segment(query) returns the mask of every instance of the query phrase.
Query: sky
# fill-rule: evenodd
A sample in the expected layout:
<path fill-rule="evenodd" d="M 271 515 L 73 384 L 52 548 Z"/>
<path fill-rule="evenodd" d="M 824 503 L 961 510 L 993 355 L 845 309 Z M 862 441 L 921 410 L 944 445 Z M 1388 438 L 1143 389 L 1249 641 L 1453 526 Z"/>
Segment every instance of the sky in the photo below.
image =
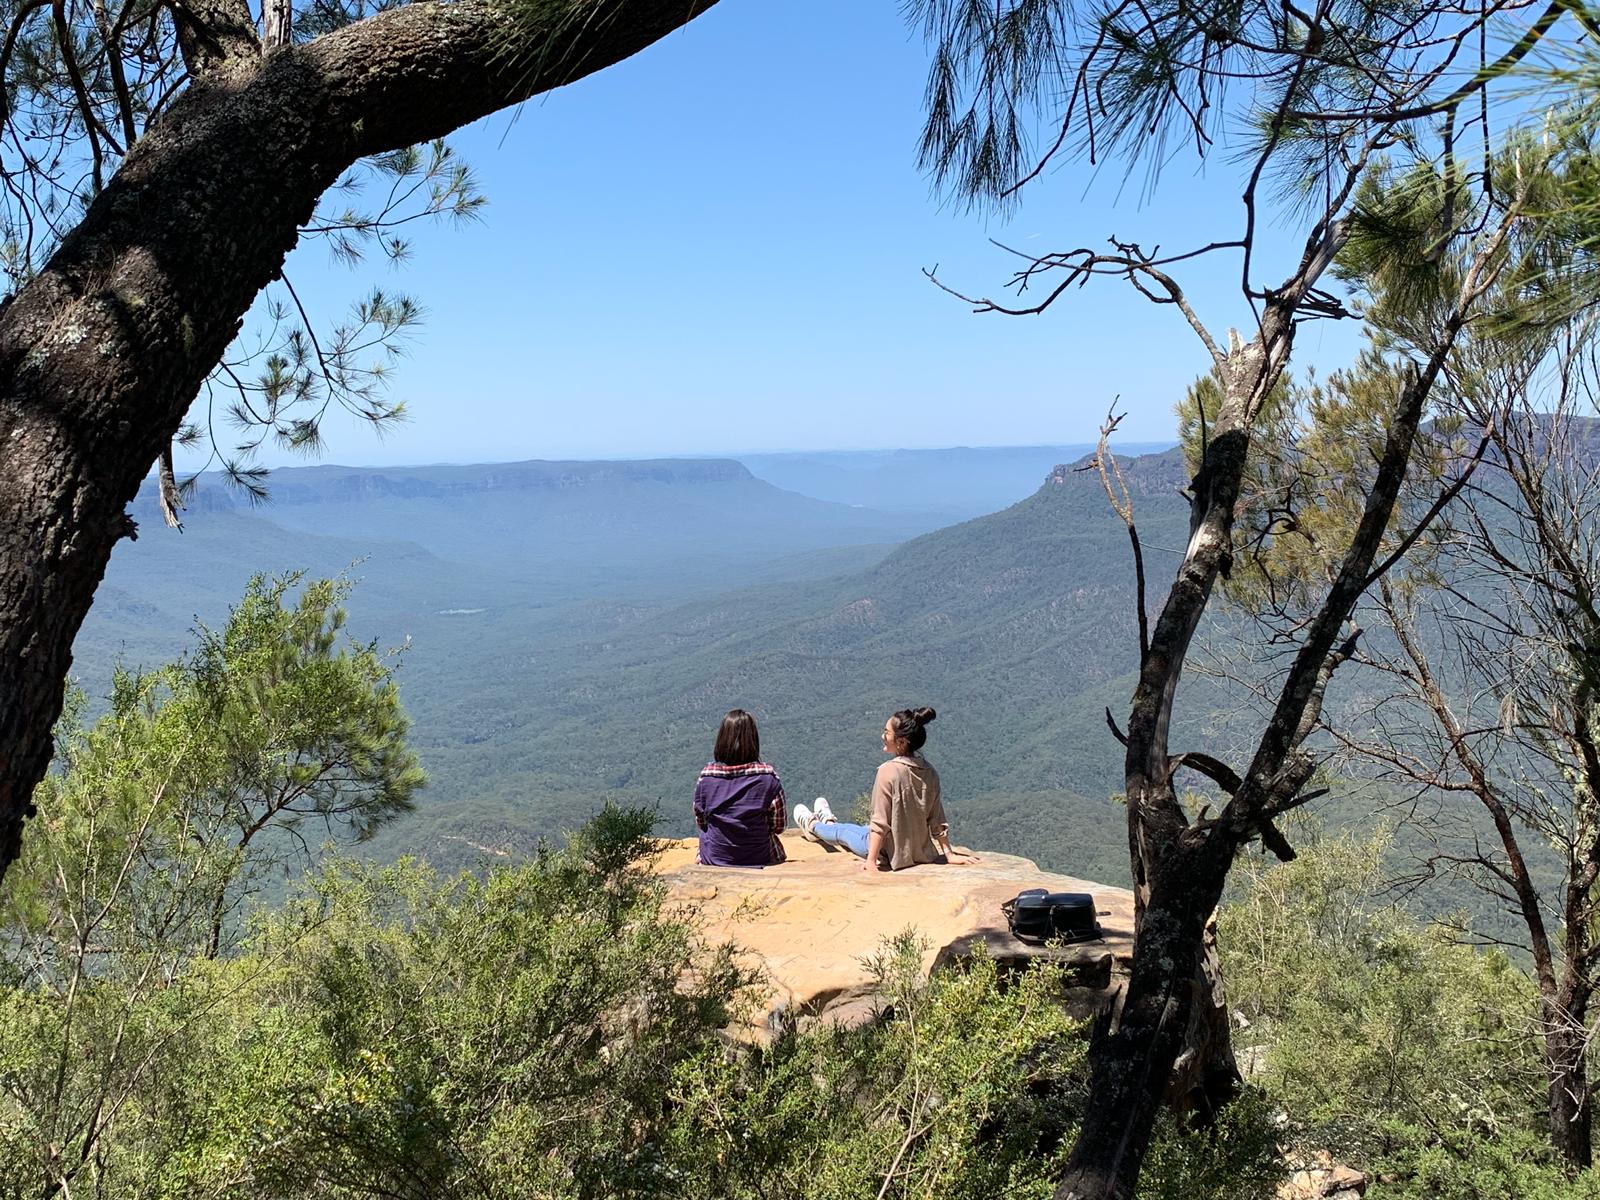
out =
<path fill-rule="evenodd" d="M 392 397 L 406 401 L 411 419 L 382 438 L 351 420 L 329 418 L 322 462 L 378 464 L 672 456 L 791 450 L 1046 444 L 1092 441 L 1113 400 L 1127 413 L 1119 433 L 1130 442 L 1172 438 L 1174 400 L 1208 364 L 1201 345 L 1173 308 L 1155 308 L 1120 280 L 1099 280 L 1035 318 L 977 314 L 924 277 L 928 268 L 962 292 L 1001 298 L 1016 259 L 991 239 L 1030 253 L 1104 244 L 1109 234 L 1170 249 L 1236 235 L 1240 207 L 1227 148 L 1203 171 L 1190 152 L 1169 162 L 1152 198 L 1119 168 L 1065 164 L 1032 187 L 1009 220 L 949 204 L 915 165 L 929 52 L 891 0 L 726 0 L 631 60 L 459 132 L 450 142 L 472 166 L 489 201 L 477 223 L 411 227 L 413 255 L 402 267 L 336 265 L 322 242 L 297 248 L 286 269 L 309 308 L 330 320 L 374 285 L 415 296 L 428 315 L 393 377 Z M 1196 262 L 1180 279 L 1214 333 L 1250 322 L 1238 293 L 1238 260 Z M 1302 335 L 1300 358 L 1337 365 L 1353 352 L 1355 332 L 1318 324 Z M 1283 228 L 1267 235 L 1287 274 L 1292 246 Z M 306 460 L 271 451 L 267 466 Z"/>

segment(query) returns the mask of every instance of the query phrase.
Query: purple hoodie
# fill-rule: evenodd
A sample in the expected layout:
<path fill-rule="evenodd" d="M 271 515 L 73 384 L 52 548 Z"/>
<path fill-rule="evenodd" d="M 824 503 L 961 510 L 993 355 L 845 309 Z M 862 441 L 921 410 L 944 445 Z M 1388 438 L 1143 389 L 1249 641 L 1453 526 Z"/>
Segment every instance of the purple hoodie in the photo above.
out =
<path fill-rule="evenodd" d="M 786 855 L 778 837 L 787 823 L 786 800 L 778 775 L 771 765 L 759 762 L 731 766 L 713 761 L 701 771 L 694 793 L 693 810 L 700 833 L 698 862 L 705 865 L 759 867 L 786 861 Z"/>

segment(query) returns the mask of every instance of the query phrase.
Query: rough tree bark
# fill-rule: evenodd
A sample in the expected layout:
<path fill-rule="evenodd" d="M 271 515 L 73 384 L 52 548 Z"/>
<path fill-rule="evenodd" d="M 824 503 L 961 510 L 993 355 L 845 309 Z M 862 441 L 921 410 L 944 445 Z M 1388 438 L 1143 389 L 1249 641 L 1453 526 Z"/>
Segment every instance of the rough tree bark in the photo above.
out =
<path fill-rule="evenodd" d="M 1194 992 L 1181 1049 L 1166 1085 L 1163 1104 L 1208 1123 L 1235 1096 L 1242 1079 L 1232 1045 L 1232 1031 L 1215 939 L 1215 919 L 1206 920 L 1200 957 L 1193 982 Z M 1150 642 L 1146 604 L 1147 584 L 1142 545 L 1137 529 L 1133 501 L 1120 465 L 1110 449 L 1111 438 L 1122 418 L 1112 412 L 1104 425 L 1094 460 L 1109 502 L 1128 529 L 1136 582 L 1135 601 L 1141 666 L 1149 660 Z M 1142 924 L 1151 896 L 1151 881 L 1160 869 L 1159 854 L 1141 822 L 1130 819 L 1128 825 L 1136 931 Z M 1229 769 L 1207 756 L 1189 755 L 1206 763 L 1208 775 L 1227 788 Z M 1114 735 L 1127 747 L 1128 742 L 1108 708 L 1106 718 Z"/>
<path fill-rule="evenodd" d="M 709 8 L 715 0 L 524 0 L 520 21 L 487 0 L 415 4 L 390 10 L 302 45 L 263 51 L 243 0 L 214 0 L 189 7 L 182 38 L 194 77 L 189 89 L 141 140 L 36 278 L 0 308 L 0 875 L 16 859 L 33 789 L 47 768 L 74 640 L 117 540 L 136 531 L 124 510 L 176 431 L 192 399 L 235 335 L 257 292 L 276 277 L 321 194 L 359 158 L 445 135 L 467 122 L 625 59 Z"/>
<path fill-rule="evenodd" d="M 1551 1010 L 1551 1006 L 1542 1006 L 1546 1030 L 1546 1059 L 1550 1070 L 1548 1109 L 1553 1147 L 1563 1160 L 1576 1168 L 1585 1170 L 1592 1166 L 1592 1110 L 1586 1063 L 1588 1035 L 1581 1009 L 1576 1016 L 1569 1009 Z"/>

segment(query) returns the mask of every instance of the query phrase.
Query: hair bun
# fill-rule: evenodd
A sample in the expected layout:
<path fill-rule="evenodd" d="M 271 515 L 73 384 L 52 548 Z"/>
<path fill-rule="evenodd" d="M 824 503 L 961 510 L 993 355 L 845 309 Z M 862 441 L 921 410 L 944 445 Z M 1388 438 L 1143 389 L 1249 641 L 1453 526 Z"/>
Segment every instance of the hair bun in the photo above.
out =
<path fill-rule="evenodd" d="M 925 725 L 934 721 L 937 715 L 936 711 L 930 707 L 922 707 L 911 710 L 912 715 L 918 724 Z"/>

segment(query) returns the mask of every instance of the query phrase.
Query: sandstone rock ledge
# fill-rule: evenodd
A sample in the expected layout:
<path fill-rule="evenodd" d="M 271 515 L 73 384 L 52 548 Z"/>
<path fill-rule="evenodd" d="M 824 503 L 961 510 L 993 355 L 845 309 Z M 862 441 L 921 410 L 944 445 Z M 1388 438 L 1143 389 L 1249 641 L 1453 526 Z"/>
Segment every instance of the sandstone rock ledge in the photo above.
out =
<path fill-rule="evenodd" d="M 791 830 L 782 838 L 790 861 L 764 870 L 697 866 L 695 840 L 670 842 L 655 868 L 665 876 L 672 900 L 697 912 L 710 939 L 733 942 L 767 975 L 773 990 L 763 1017 L 768 1022 L 784 1011 L 797 1011 L 800 1016 L 853 1023 L 868 1019 L 875 1009 L 872 979 L 862 960 L 877 951 L 883 940 L 911 927 L 926 941 L 925 971 L 962 956 L 981 944 L 1004 966 L 1019 966 L 1042 956 L 1070 964 L 1073 987 L 1067 1003 L 1085 1017 L 1122 985 L 1131 945 L 1133 920 L 1131 892 L 1041 870 L 1026 858 L 981 852 L 982 862 L 963 866 L 922 866 L 894 873 L 863 873 L 860 859 L 804 839 Z M 1012 938 L 999 905 L 1029 886 L 1094 894 L 1105 940 L 1057 948 L 1034 947 Z"/>

